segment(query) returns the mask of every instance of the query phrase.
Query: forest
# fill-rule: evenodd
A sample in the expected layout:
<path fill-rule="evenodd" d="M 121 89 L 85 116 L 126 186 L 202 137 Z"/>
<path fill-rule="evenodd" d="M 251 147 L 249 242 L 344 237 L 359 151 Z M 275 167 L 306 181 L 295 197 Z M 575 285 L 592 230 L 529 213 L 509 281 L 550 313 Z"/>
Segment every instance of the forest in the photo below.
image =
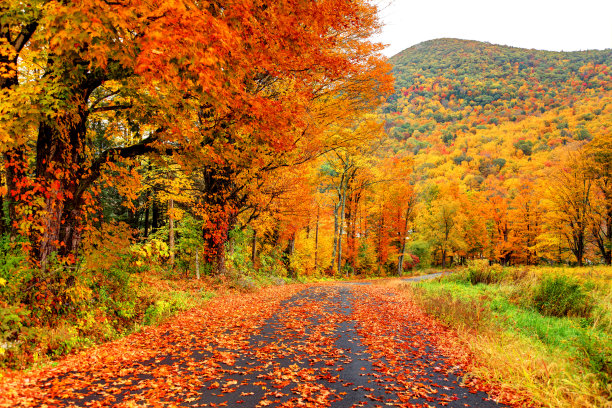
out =
<path fill-rule="evenodd" d="M 414 238 L 408 248 L 426 256 L 429 262 L 445 265 L 483 258 L 504 265 L 611 264 L 612 212 L 611 148 L 612 92 L 612 51 L 554 52 L 530 50 L 452 39 L 440 39 L 416 45 L 391 58 L 396 80 L 396 91 L 381 110 L 389 140 L 388 149 L 393 152 L 409 154 L 412 159 L 412 181 L 417 195 L 418 206 L 411 224 Z"/>
<path fill-rule="evenodd" d="M 38 354 L 67 352 L 79 343 L 120 336 L 129 321 L 146 319 L 177 302 L 137 295 L 144 285 L 167 285 L 166 281 L 228 282 L 243 287 L 258 279 L 400 275 L 416 267 L 459 265 L 477 258 L 504 265 L 611 264 L 612 245 L 612 51 L 558 52 L 528 50 L 453 39 L 434 40 L 414 46 L 387 60 L 370 38 L 379 27 L 375 7 L 367 1 L 324 0 L 315 2 L 84 1 L 77 4 L 38 0 L 0 4 L 0 292 L 1 353 L 9 366 L 31 363 Z M 43 349 L 40 326 L 54 328 Z"/>

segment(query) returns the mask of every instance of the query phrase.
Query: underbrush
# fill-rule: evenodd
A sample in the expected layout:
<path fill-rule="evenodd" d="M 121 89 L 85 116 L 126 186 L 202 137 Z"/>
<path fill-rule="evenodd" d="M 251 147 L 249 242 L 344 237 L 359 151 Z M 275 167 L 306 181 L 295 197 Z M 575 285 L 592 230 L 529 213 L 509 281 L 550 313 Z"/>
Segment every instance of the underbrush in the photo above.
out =
<path fill-rule="evenodd" d="M 416 284 L 403 284 L 399 286 L 409 293 L 425 311 L 446 324 L 457 329 L 460 339 L 477 357 L 481 364 L 473 366 L 473 372 L 479 376 L 510 385 L 521 394 L 526 394 L 542 406 L 561 407 L 597 407 L 612 406 L 612 300 L 610 280 L 612 268 L 604 267 L 589 271 L 569 269 L 531 268 L 503 268 L 482 263 L 475 263 L 452 275 Z"/>
<path fill-rule="evenodd" d="M 213 296 L 229 291 L 255 291 L 264 286 L 282 285 L 293 280 L 274 275 L 265 270 L 238 270 L 234 262 L 226 275 L 207 274 L 204 267 L 200 279 L 196 279 L 193 272 L 179 266 L 172 268 L 153 254 L 141 257 L 110 242 L 77 264 L 66 264 L 55 260 L 46 271 L 30 268 L 17 246 L 1 246 L 0 271 L 0 368 L 22 369 L 37 365 L 93 345 L 119 338 L 149 325 L 158 325 L 181 311 L 200 306 Z"/>
<path fill-rule="evenodd" d="M 198 306 L 215 294 L 209 288 L 216 286 L 211 278 L 196 281 L 166 278 L 155 273 L 146 272 L 134 273 L 119 269 L 92 272 L 82 271 L 61 279 L 52 275 L 45 280 L 40 279 L 35 290 L 36 296 L 2 293 L 0 304 L 0 368 L 21 369 L 68 354 L 95 344 L 115 339 L 137 330 L 144 325 L 156 325 L 180 311 Z"/>

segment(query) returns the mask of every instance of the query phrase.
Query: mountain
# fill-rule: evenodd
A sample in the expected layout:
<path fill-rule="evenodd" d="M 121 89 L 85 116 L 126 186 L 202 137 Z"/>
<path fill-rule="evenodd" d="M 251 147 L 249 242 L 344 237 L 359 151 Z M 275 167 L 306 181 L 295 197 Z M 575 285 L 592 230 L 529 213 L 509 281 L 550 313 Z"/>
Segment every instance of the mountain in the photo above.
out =
<path fill-rule="evenodd" d="M 612 191 L 609 159 L 612 155 L 612 51 L 553 52 L 523 49 L 455 39 L 440 39 L 422 43 L 405 50 L 390 59 L 396 80 L 396 89 L 381 112 L 389 138 L 384 155 L 412 157 L 413 181 L 420 201 L 414 225 L 414 248 L 429 248 L 433 261 L 444 265 L 447 256 L 462 260 L 485 257 L 506 264 L 577 262 L 610 262 L 609 246 L 612 241 Z"/>
<path fill-rule="evenodd" d="M 424 179 L 440 176 L 471 180 L 471 188 L 478 187 L 488 176 L 507 178 L 520 177 L 524 170 L 534 170 L 533 159 L 542 164 L 549 159 L 550 152 L 569 143 L 590 140 L 595 133 L 609 129 L 612 123 L 612 50 L 569 52 L 555 52 L 523 49 L 480 42 L 445 38 L 424 42 L 409 48 L 390 58 L 396 80 L 396 92 L 389 99 L 383 110 L 393 150 L 408 150 L 415 154 L 416 176 Z"/>
<path fill-rule="evenodd" d="M 558 107 L 560 102 L 555 100 L 559 93 L 573 95 L 590 90 L 612 90 L 610 71 L 606 69 L 612 65 L 612 50 L 569 52 L 557 52 L 530 50 L 479 42 L 453 39 L 439 39 L 421 43 L 401 52 L 390 59 L 396 79 L 397 90 L 396 97 L 410 94 L 411 99 L 421 96 L 430 97 L 438 97 L 442 100 L 454 98 L 464 99 L 467 104 L 483 106 L 487 104 L 499 105 L 514 99 L 524 99 L 533 96 L 543 101 L 547 107 Z M 445 88 L 446 92 L 439 93 L 431 87 L 435 82 L 439 88 Z"/>

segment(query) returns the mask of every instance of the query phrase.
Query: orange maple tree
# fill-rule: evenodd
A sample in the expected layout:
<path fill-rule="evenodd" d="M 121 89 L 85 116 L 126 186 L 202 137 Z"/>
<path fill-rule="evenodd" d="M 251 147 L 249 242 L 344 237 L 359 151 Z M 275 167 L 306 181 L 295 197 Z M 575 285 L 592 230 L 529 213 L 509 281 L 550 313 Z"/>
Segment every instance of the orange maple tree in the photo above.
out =
<path fill-rule="evenodd" d="M 364 1 L 325 0 L 320 2 L 298 1 L 288 3 L 244 1 L 199 2 L 187 0 L 153 2 L 92 0 L 76 3 L 39 0 L 24 12 L 19 4 L 3 3 L 0 51 L 2 75 L 0 112 L 6 120 L 0 134 L 6 177 L 6 190 L 12 234 L 29 238 L 31 260 L 45 268 L 53 253 L 69 261 L 78 249 L 84 230 L 95 217 L 94 207 L 101 180 L 112 185 L 114 176 L 127 175 L 140 161 L 134 159 L 145 154 L 170 155 L 184 168 L 201 172 L 206 187 L 199 199 L 210 220 L 207 237 L 216 248 L 223 242 L 244 199 L 234 191 L 242 172 L 254 173 L 289 164 L 280 157 L 303 146 L 315 153 L 323 141 L 315 123 L 307 115 L 315 98 L 371 105 L 374 97 L 390 88 L 387 68 L 368 37 L 377 27 L 375 7 Z"/>

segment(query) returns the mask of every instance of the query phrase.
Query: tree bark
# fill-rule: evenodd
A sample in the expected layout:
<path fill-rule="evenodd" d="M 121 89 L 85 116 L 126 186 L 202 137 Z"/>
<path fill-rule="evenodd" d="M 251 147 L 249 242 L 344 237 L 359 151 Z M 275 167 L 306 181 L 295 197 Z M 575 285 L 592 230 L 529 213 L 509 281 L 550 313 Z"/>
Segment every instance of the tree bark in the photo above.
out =
<path fill-rule="evenodd" d="M 174 199 L 168 200 L 169 214 L 169 243 L 170 263 L 173 267 L 175 262 L 175 227 L 173 209 L 174 211 Z"/>
<path fill-rule="evenodd" d="M 315 272 L 317 271 L 318 267 L 318 250 L 319 230 L 320 209 L 319 205 L 318 207 L 317 205 L 317 215 L 316 222 L 315 237 L 315 241 L 314 262 L 314 268 Z"/>
<path fill-rule="evenodd" d="M 200 273 L 199 254 L 199 250 L 200 249 L 196 248 L 195 261 L 196 277 L 199 281 L 200 277 Z"/>
<path fill-rule="evenodd" d="M 148 238 L 149 234 L 150 224 L 150 204 L 148 199 L 149 194 L 147 192 L 147 200 L 144 217 L 144 239 Z"/>
<path fill-rule="evenodd" d="M 445 248 L 443 248 L 442 251 L 442 267 L 445 268 L 446 266 L 446 252 L 447 252 Z"/>
<path fill-rule="evenodd" d="M 338 204 L 334 204 L 334 230 L 333 243 L 332 260 L 331 264 L 332 266 L 332 270 L 335 270 L 336 268 L 337 251 L 338 241 L 339 219 L 338 221 L 339 214 L 340 204 L 340 198 Z"/>
<path fill-rule="evenodd" d="M 341 272 L 342 252 L 342 237 L 344 228 L 345 210 L 346 197 L 346 193 L 347 187 L 345 182 L 342 188 L 341 208 L 340 217 L 340 223 L 338 237 L 338 250 L 337 269 L 339 273 Z M 348 271 L 347 274 L 348 277 Z"/>
<path fill-rule="evenodd" d="M 257 242 L 257 232 L 254 228 L 253 230 L 252 240 L 251 242 L 252 246 L 251 251 L 251 261 L 253 265 L 254 267 L 257 253 L 257 246 L 256 248 Z"/>
<path fill-rule="evenodd" d="M 410 207 L 408 207 L 405 214 L 404 233 L 400 237 L 402 240 L 401 250 L 400 254 L 398 258 L 398 276 L 402 276 L 403 270 L 403 265 L 406 248 L 406 243 L 408 235 L 409 216 L 411 211 Z"/>
<path fill-rule="evenodd" d="M 293 255 L 295 247 L 295 233 L 291 235 L 291 236 L 283 253 L 283 261 L 287 270 L 289 277 L 296 279 L 297 277 L 297 270 L 291 266 L 291 256 Z"/>

